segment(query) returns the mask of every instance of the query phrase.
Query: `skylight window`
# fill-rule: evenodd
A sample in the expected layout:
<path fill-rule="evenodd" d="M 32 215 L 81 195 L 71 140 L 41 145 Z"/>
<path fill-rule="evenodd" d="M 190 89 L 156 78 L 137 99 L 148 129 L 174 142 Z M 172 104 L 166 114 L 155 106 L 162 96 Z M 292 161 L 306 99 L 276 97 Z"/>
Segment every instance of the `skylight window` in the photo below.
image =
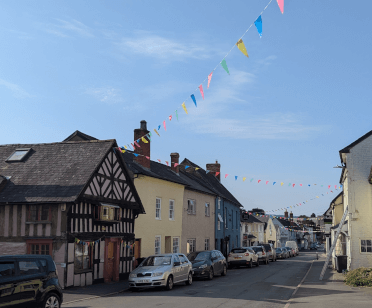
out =
<path fill-rule="evenodd" d="M 14 153 L 12 153 L 12 155 L 5 161 L 22 161 L 31 149 L 32 148 L 23 148 L 21 149 L 16 149 Z"/>

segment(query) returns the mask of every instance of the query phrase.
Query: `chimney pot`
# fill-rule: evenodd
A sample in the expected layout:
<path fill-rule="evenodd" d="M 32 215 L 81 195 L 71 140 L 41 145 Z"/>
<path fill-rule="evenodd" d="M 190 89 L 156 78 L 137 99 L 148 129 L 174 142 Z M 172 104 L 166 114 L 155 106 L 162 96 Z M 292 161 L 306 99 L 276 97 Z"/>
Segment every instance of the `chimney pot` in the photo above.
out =
<path fill-rule="evenodd" d="M 147 130 L 147 122 L 144 120 L 143 120 L 139 123 L 141 123 L 140 127 L 141 125 L 141 130 Z"/>
<path fill-rule="evenodd" d="M 288 211 L 286 210 L 284 214 L 285 214 L 285 218 L 288 218 Z"/>
<path fill-rule="evenodd" d="M 135 161 L 144 167 L 150 169 L 150 160 L 145 157 L 150 157 L 150 148 L 151 140 L 145 137 L 148 142 L 149 143 L 146 143 L 142 142 L 141 138 L 148 134 L 149 132 L 147 129 L 147 124 L 145 120 L 140 121 L 140 128 L 134 130 L 134 140 L 136 140 L 140 139 L 139 141 L 140 147 L 135 146 L 134 154 L 135 153 L 140 155 L 136 157 L 134 157 L 134 161 Z"/>

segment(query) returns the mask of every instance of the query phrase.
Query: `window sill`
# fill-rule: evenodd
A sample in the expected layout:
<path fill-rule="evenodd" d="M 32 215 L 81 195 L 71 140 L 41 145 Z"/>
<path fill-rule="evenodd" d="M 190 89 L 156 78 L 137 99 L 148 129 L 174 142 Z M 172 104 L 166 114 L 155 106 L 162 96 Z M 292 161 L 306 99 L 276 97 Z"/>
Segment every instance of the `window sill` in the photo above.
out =
<path fill-rule="evenodd" d="M 74 270 L 74 274 L 80 274 L 89 273 L 93 273 L 93 269 L 87 269 L 85 270 Z"/>
<path fill-rule="evenodd" d="M 53 222 L 49 221 L 30 221 L 26 222 L 26 224 L 50 224 Z"/>

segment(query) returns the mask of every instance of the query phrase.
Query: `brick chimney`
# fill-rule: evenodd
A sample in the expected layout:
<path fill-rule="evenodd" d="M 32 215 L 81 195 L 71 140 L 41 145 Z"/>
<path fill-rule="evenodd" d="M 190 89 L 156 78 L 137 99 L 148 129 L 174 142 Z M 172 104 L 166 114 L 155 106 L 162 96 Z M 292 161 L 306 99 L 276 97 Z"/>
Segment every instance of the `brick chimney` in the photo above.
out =
<path fill-rule="evenodd" d="M 216 172 L 220 172 L 220 165 L 216 159 L 216 163 L 214 164 L 206 164 L 206 170 L 210 170 L 209 171 L 214 173 L 214 176 Z M 220 181 L 220 173 L 216 176 L 219 181 Z"/>
<path fill-rule="evenodd" d="M 293 221 L 293 214 L 291 210 L 290 215 L 290 225 L 293 226 L 295 225 Z"/>
<path fill-rule="evenodd" d="M 172 153 L 170 154 L 171 158 L 171 170 L 178 174 L 179 174 L 179 165 L 175 166 L 177 167 L 173 166 L 176 164 L 179 164 L 179 153 Z"/>
<path fill-rule="evenodd" d="M 150 160 L 146 158 L 146 156 L 150 157 L 150 145 L 151 141 L 146 138 L 145 138 L 148 142 L 149 143 L 145 143 L 140 140 L 139 145 L 140 143 L 140 147 L 139 149 L 136 145 L 135 147 L 135 151 L 133 151 L 137 154 L 141 154 L 137 157 L 134 157 L 134 161 L 138 163 L 144 167 L 150 169 Z M 137 140 L 149 133 L 147 129 L 147 122 L 143 119 L 140 123 L 140 128 L 134 130 L 134 140 Z"/>
<path fill-rule="evenodd" d="M 286 209 L 284 214 L 286 219 L 288 219 L 288 211 Z"/>

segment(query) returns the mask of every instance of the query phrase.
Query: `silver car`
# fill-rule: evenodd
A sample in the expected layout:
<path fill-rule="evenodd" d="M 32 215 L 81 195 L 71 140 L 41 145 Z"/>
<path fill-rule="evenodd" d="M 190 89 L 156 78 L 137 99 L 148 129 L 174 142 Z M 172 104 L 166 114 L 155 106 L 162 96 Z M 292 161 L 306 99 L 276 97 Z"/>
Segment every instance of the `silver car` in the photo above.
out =
<path fill-rule="evenodd" d="M 164 287 L 168 290 L 172 289 L 175 283 L 185 282 L 187 286 L 192 284 L 192 277 L 193 273 L 192 268 L 192 263 L 188 260 L 186 256 L 180 253 L 174 253 L 172 254 L 166 254 L 154 255 L 147 258 L 134 270 L 130 273 L 128 282 L 130 290 L 147 287 Z"/>

